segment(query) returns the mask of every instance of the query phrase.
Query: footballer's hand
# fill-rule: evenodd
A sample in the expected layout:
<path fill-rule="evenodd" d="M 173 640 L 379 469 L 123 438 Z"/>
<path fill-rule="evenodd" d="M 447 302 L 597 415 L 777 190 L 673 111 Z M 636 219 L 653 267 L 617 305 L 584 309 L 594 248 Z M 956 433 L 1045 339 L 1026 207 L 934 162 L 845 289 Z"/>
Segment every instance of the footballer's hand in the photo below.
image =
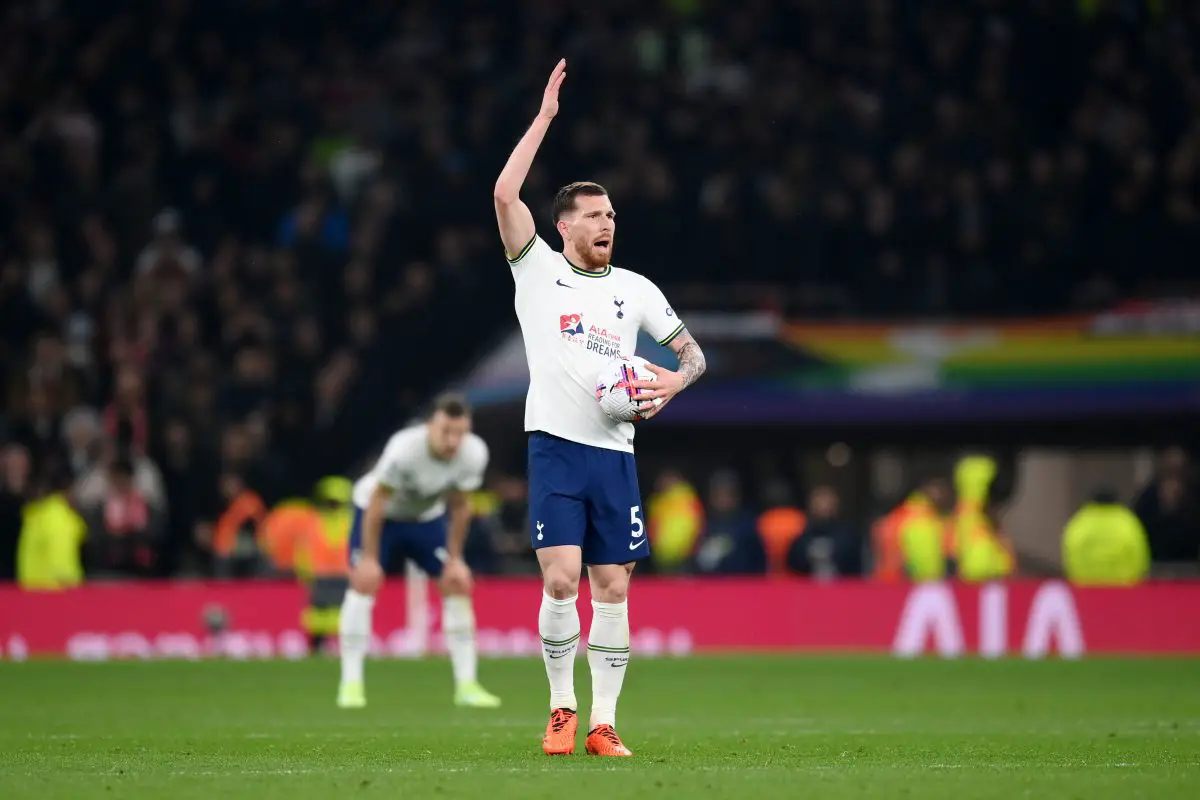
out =
<path fill-rule="evenodd" d="M 559 109 L 559 90 L 566 76 L 566 58 L 560 60 L 552 72 L 545 89 L 539 116 L 549 120 L 553 119 L 557 114 Z"/>
<path fill-rule="evenodd" d="M 472 576 L 469 567 L 461 557 L 451 557 L 444 563 L 441 579 L 443 590 L 448 594 L 467 594 L 471 592 Z"/>
<path fill-rule="evenodd" d="M 634 380 L 629 386 L 637 391 L 634 400 L 641 404 L 646 404 L 646 410 L 639 412 L 639 417 L 644 420 L 656 416 L 686 385 L 682 374 L 647 362 L 645 368 L 656 376 L 656 380 Z"/>
<path fill-rule="evenodd" d="M 351 586 L 359 594 L 376 595 L 382 587 L 384 576 L 382 568 L 377 558 L 363 555 L 358 560 L 351 568 L 349 577 Z"/>

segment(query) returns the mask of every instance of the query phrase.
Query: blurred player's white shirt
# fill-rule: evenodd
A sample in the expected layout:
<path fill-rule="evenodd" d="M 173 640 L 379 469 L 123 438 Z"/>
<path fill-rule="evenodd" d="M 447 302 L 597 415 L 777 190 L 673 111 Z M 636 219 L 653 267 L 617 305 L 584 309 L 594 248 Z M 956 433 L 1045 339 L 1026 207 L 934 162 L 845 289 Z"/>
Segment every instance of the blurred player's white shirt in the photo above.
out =
<path fill-rule="evenodd" d="M 615 422 L 603 413 L 595 397 L 596 381 L 603 367 L 616 355 L 634 356 L 639 330 L 644 330 L 662 345 L 671 342 L 685 327 L 656 285 L 641 275 L 616 267 L 593 273 L 577 268 L 536 235 L 510 263 L 516 285 L 515 306 L 524 341 L 530 373 L 525 419 L 525 431 L 541 431 L 577 443 L 628 452 L 633 452 L 634 425 Z"/>
<path fill-rule="evenodd" d="M 394 490 L 385 509 L 386 519 L 423 522 L 435 519 L 446 513 L 445 495 L 451 490 L 474 491 L 481 486 L 489 458 L 488 448 L 480 437 L 472 433 L 467 434 L 455 456 L 449 460 L 440 460 L 430 451 L 427 426 L 423 424 L 401 430 L 391 437 L 373 469 L 355 483 L 353 494 L 354 505 L 365 510 L 377 485 L 381 484 Z"/>

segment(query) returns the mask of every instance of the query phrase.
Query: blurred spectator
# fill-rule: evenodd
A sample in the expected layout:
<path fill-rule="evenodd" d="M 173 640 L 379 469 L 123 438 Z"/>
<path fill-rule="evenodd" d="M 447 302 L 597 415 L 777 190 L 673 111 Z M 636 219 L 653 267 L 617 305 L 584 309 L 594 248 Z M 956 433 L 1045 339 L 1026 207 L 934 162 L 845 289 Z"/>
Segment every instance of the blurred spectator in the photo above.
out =
<path fill-rule="evenodd" d="M 970 510 L 954 516 L 951 545 L 954 549 L 958 577 L 963 581 L 977 583 L 1009 579 L 1016 576 L 1017 564 L 1015 549 L 1011 540 L 1002 529 L 997 504 L 990 502 L 978 510 Z"/>
<path fill-rule="evenodd" d="M 952 530 L 948 525 L 947 514 L 953 496 L 946 478 L 938 476 L 928 476 L 894 509 L 876 522 L 872 529 L 873 575 L 877 580 L 896 581 L 907 577 L 926 580 L 940 580 L 945 574 L 950 547 Z"/>
<path fill-rule="evenodd" d="M 181 228 L 182 222 L 179 212 L 172 208 L 162 209 L 155 217 L 152 224 L 153 238 L 140 253 L 137 259 L 135 268 L 137 276 L 148 276 L 161 277 L 172 274 L 190 279 L 197 277 L 201 267 L 201 258 L 199 252 L 183 240 Z"/>
<path fill-rule="evenodd" d="M 348 250 L 350 239 L 350 216 L 335 200 L 331 191 L 327 185 L 322 184 L 311 190 L 298 206 L 282 218 L 277 239 L 278 244 L 286 247 L 298 245 L 306 247 L 318 247 L 331 254 L 343 254 Z"/>
<path fill-rule="evenodd" d="M 24 396 L 24 404 L 11 427 L 11 438 L 26 447 L 37 470 L 47 463 L 60 460 L 63 448 L 60 435 L 62 410 L 56 407 L 54 397 L 43 383 L 38 382 L 30 385 L 28 391 Z"/>
<path fill-rule="evenodd" d="M 88 534 L 86 523 L 71 506 L 64 488 L 67 483 L 61 469 L 48 466 L 38 478 L 28 501 L 24 507 L 18 554 L 18 580 L 23 589 L 49 591 L 67 589 L 80 585 L 85 577 L 81 553 Z"/>
<path fill-rule="evenodd" d="M 139 496 L 157 512 L 165 511 L 166 501 L 161 474 L 157 466 L 148 456 L 132 452 L 127 448 L 123 449 L 111 441 L 106 443 L 104 453 L 89 469 L 75 480 L 72 490 L 73 502 L 87 518 L 100 509 L 111 494 L 111 485 L 114 475 L 111 468 L 117 461 L 127 461 L 132 467 L 133 484 Z M 118 479 L 124 478 L 123 473 L 117 473 Z"/>
<path fill-rule="evenodd" d="M 1084 586 L 1127 586 L 1142 582 L 1149 574 L 1150 554 L 1145 531 L 1137 517 L 1127 508 L 1119 503 L 1114 492 L 1103 490 L 1097 492 L 1091 501 L 1083 506 L 1067 523 L 1062 541 L 1064 569 L 1068 580 L 1074 584 Z"/>
<path fill-rule="evenodd" d="M 149 442 L 149 421 L 146 410 L 143 378 L 133 366 L 124 366 L 118 371 L 114 395 L 104 413 L 104 422 L 106 433 L 121 447 L 132 447 L 139 453 L 145 453 Z"/>
<path fill-rule="evenodd" d="M 498 570 L 505 573 L 518 573 L 536 571 L 536 557 L 530 546 L 527 485 L 525 479 L 519 476 L 505 475 L 495 481 L 496 505 L 492 528 L 493 536 L 493 547 L 499 562 Z"/>
<path fill-rule="evenodd" d="M 1194 254 L 1200 241 L 1200 132 L 1195 124 L 1200 20 L 1189 3 L 1073 3 L 911 0 L 903 3 L 845 0 L 834 15 L 823 3 L 693 4 L 686 17 L 631 0 L 586 7 L 537 0 L 510 8 L 451 0 L 425 5 L 255 2 L 231 13 L 220 3 L 101 4 L 83 14 L 77 4 L 16 0 L 0 22 L 0 39 L 9 43 L 0 77 L 0 384 L 7 394 L 0 435 L 27 448 L 35 469 L 60 462 L 84 477 L 111 462 L 85 464 L 84 432 L 66 432 L 64 414 L 78 407 L 102 409 L 103 448 L 130 447 L 138 490 L 154 505 L 141 460 L 173 419 L 185 419 L 192 444 L 173 448 L 173 499 L 187 474 L 197 482 L 167 523 L 161 571 L 187 562 L 180 538 L 211 542 L 219 471 L 235 472 L 267 500 L 302 493 L 326 470 L 343 471 L 423 396 L 472 363 L 495 330 L 511 325 L 510 278 L 498 260 L 487 195 L 521 122 L 501 111 L 535 99 L 556 56 L 546 43 L 564 41 L 575 85 L 608 88 L 563 97 L 568 105 L 526 185 L 530 203 L 544 208 L 557 183 L 594 176 L 610 187 L 627 226 L 617 263 L 653 264 L 656 283 L 684 286 L 693 306 L 759 305 L 808 316 L 1019 315 L 1101 306 L 1127 297 L 1184 295 L 1198 288 Z M 1183 557 L 1196 491 L 1167 482 L 1152 545 L 1165 558 Z M 706 235 L 688 236 L 686 220 L 698 220 Z"/>
<path fill-rule="evenodd" d="M 31 337 L 36 330 L 41 316 L 26 286 L 25 271 L 21 264 L 15 261 L 0 262 L 0 375 L 3 379 L 1 386 L 9 388 L 16 375 L 12 368 L 23 360 Z"/>
<path fill-rule="evenodd" d="M 319 481 L 313 493 L 314 524 L 308 524 L 298 528 L 299 538 L 293 542 L 295 547 L 293 563 L 309 590 L 308 604 L 301 618 L 309 638 L 310 654 L 320 653 L 325 640 L 338 634 L 340 609 L 348 584 L 349 539 L 355 510 L 353 503 L 353 482 L 343 476 L 326 476 Z M 269 547 L 267 552 L 277 570 L 289 560 L 279 551 Z M 268 528 L 265 519 L 261 527 Z"/>
<path fill-rule="evenodd" d="M 264 558 L 262 545 L 259 540 L 261 524 L 267 512 L 261 496 L 248 487 L 242 475 L 226 471 L 219 480 L 222 509 L 213 528 L 210 546 L 216 575 L 224 578 L 257 576 L 269 571 L 269 562 Z"/>
<path fill-rule="evenodd" d="M 234 358 L 233 373 L 223 390 L 220 402 L 221 409 L 230 419 L 242 420 L 252 414 L 269 411 L 274 392 L 274 364 L 268 353 L 263 348 L 247 346 L 239 350 Z"/>
<path fill-rule="evenodd" d="M 114 459 L 106 469 L 103 498 L 88 512 L 90 534 L 89 539 L 92 560 L 97 573 L 126 576 L 149 576 L 155 572 L 159 541 L 165 524 L 163 507 L 153 504 L 137 485 L 135 463 L 127 454 Z"/>
<path fill-rule="evenodd" d="M 700 572 L 710 574 L 763 574 L 766 570 L 766 555 L 756 529 L 754 516 L 743 504 L 736 476 L 728 472 L 719 472 L 710 479 L 704 535 L 696 554 L 695 565 Z"/>
<path fill-rule="evenodd" d="M 156 457 L 160 466 L 166 503 L 166 518 L 159 557 L 159 573 L 165 575 L 172 574 L 189 562 L 194 565 L 200 560 L 200 554 L 194 550 L 194 530 L 205 509 L 216 505 L 215 465 L 196 442 L 186 422 L 180 418 L 174 418 L 165 425 L 161 444 L 156 451 Z"/>
<path fill-rule="evenodd" d="M 802 534 L 793 541 L 787 553 L 787 566 L 792 572 L 819 577 L 852 576 L 861 574 L 862 541 L 850 524 L 842 518 L 839 495 L 831 486 L 818 486 L 810 492 L 806 524 Z"/>
<path fill-rule="evenodd" d="M 44 393 L 52 409 L 70 409 L 81 400 L 90 387 L 86 374 L 68 358 L 68 352 L 59 332 L 43 331 L 34 338 L 31 356 L 25 376 L 30 390 L 36 389 Z"/>
<path fill-rule="evenodd" d="M 1183 448 L 1173 447 L 1162 453 L 1155 477 L 1140 493 L 1134 503 L 1134 511 L 1147 532 L 1152 561 L 1156 563 L 1196 566 L 1200 563 L 1200 493 L 1190 471 L 1190 460 Z"/>
<path fill-rule="evenodd" d="M 651 551 L 651 559 L 656 571 L 664 573 L 678 572 L 687 567 L 704 526 L 704 509 L 693 486 L 677 470 L 669 469 L 662 472 L 657 479 L 654 492 L 649 496 L 645 527 L 642 514 L 634 508 L 631 523 L 634 540 L 647 532 Z"/>
<path fill-rule="evenodd" d="M 757 518 L 756 527 L 767 558 L 768 572 L 781 573 L 786 570 L 788 554 L 793 543 L 804 533 L 807 517 L 803 510 L 796 504 L 792 490 L 787 483 L 778 478 L 767 484 L 763 497 L 765 509 Z"/>
<path fill-rule="evenodd" d="M 103 433 L 99 414 L 91 408 L 80 406 L 68 412 L 64 418 L 62 435 L 64 439 L 66 451 L 66 465 L 72 478 L 78 478 L 90 471 L 101 456 L 103 445 L 102 437 Z"/>
<path fill-rule="evenodd" d="M 31 462 L 27 449 L 19 444 L 9 444 L 0 448 L 0 581 L 11 581 L 17 578 L 17 551 L 22 529 L 22 508 L 31 498 Z"/>

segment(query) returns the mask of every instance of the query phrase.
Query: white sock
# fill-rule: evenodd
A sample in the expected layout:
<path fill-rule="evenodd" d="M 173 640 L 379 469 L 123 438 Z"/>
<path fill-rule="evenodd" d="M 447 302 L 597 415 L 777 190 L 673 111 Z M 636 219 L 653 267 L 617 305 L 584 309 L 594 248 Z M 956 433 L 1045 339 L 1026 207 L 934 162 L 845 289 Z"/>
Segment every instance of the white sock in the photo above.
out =
<path fill-rule="evenodd" d="M 466 595 L 444 596 L 442 624 L 443 635 L 450 658 L 456 686 L 475 682 L 477 678 L 477 660 L 475 634 L 475 621 L 471 599 Z"/>
<path fill-rule="evenodd" d="M 615 725 L 616 706 L 625 675 L 629 656 L 629 625 L 627 600 L 620 603 L 604 603 L 592 601 L 594 612 L 588 640 L 588 658 L 592 676 L 593 698 L 589 730 L 601 724 Z"/>
<path fill-rule="evenodd" d="M 565 708 L 574 710 L 578 708 L 573 682 L 575 657 L 580 636 L 580 623 L 576 605 L 576 597 L 560 600 L 543 593 L 538 623 L 539 632 L 543 645 L 543 657 L 550 686 L 550 709 Z"/>
<path fill-rule="evenodd" d="M 372 613 L 375 600 L 374 596 L 362 594 L 352 589 L 348 589 L 345 595 L 340 614 L 339 625 L 339 633 L 341 660 L 341 683 L 361 683 L 364 679 L 364 661 L 369 648 L 372 629 Z"/>

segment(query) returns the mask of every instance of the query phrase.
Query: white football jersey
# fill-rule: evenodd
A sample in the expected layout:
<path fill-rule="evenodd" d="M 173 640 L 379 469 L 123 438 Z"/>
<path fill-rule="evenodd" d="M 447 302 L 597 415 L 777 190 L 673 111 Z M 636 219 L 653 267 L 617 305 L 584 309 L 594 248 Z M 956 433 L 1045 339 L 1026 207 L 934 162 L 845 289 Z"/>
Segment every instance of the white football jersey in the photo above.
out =
<path fill-rule="evenodd" d="M 634 425 L 612 421 L 602 410 L 595 396 L 597 379 L 606 363 L 616 356 L 634 356 L 639 330 L 644 330 L 662 344 L 669 344 L 685 327 L 656 285 L 642 275 L 610 266 L 601 272 L 591 272 L 575 267 L 537 235 L 509 262 L 515 281 L 515 308 L 525 344 L 530 375 L 525 418 L 525 431 L 541 431 L 573 442 L 627 452 L 633 452 Z"/>
<path fill-rule="evenodd" d="M 361 509 L 365 509 L 377 485 L 381 484 L 393 490 L 385 510 L 386 519 L 392 520 L 425 522 L 446 514 L 445 496 L 450 490 L 475 491 L 481 486 L 489 458 L 488 448 L 479 436 L 469 433 L 464 439 L 455 457 L 447 461 L 436 458 L 429 449 L 427 425 L 421 424 L 399 431 L 391 437 L 373 469 L 355 483 L 353 494 L 354 504 Z"/>

